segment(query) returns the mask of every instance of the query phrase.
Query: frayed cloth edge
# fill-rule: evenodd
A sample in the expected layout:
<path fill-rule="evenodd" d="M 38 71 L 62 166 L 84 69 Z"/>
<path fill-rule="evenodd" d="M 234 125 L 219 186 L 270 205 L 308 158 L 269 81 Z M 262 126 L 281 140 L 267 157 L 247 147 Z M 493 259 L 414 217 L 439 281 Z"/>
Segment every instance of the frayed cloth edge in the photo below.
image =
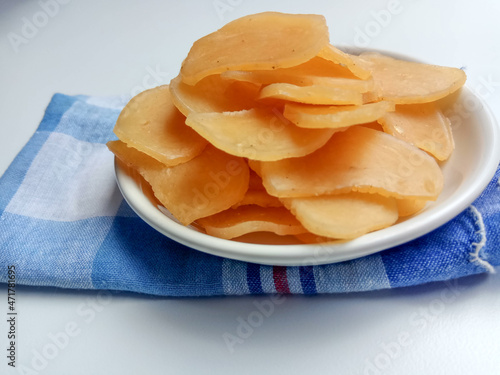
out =
<path fill-rule="evenodd" d="M 471 244 L 473 248 L 473 252 L 469 253 L 471 257 L 470 261 L 477 264 L 482 267 L 486 269 L 490 273 L 496 273 L 495 269 L 489 262 L 484 259 L 480 257 L 480 253 L 486 244 L 487 238 L 486 230 L 482 216 L 478 209 L 472 205 L 468 208 L 475 218 L 475 223 L 478 229 L 476 232 L 476 234 L 480 235 L 480 242 L 474 242 Z"/>

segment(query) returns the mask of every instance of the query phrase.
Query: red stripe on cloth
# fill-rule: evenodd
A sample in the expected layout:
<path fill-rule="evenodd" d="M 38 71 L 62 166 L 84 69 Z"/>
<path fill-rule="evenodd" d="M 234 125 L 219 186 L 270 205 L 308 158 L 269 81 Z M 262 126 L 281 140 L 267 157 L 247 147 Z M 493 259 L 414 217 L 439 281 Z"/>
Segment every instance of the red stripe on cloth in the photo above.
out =
<path fill-rule="evenodd" d="M 273 266 L 273 279 L 276 291 L 281 294 L 290 294 L 287 277 L 287 271 L 286 273 L 287 268 L 283 266 Z"/>

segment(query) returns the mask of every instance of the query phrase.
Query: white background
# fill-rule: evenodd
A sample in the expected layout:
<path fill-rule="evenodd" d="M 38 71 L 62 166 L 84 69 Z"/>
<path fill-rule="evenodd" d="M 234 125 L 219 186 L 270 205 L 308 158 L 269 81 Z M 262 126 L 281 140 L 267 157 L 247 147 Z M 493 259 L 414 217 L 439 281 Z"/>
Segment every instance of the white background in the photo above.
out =
<path fill-rule="evenodd" d="M 17 297 L 19 342 L 17 363 L 24 366 L 23 371 L 8 369 L 4 348 L 7 344 L 7 324 L 3 317 L 0 326 L 0 373 L 63 374 L 212 373 L 217 374 L 298 373 L 381 374 L 500 374 L 500 274 L 468 277 L 450 284 L 442 283 L 378 292 L 310 297 L 283 297 L 275 303 L 268 297 L 185 299 L 156 298 L 134 294 L 27 287 L 17 287 Z M 41 5 L 44 1 L 0 0 L 0 174 L 4 171 L 35 130 L 53 93 L 100 95 L 130 94 L 167 82 L 177 74 L 182 60 L 196 39 L 243 15 L 268 10 L 301 13 L 318 13 L 326 16 L 333 44 L 378 48 L 413 56 L 436 64 L 465 67 L 470 88 L 480 90 L 496 116 L 500 116 L 500 3 L 493 1 L 391 1 L 268 1 L 257 0 L 177 1 L 107 1 L 73 0 L 50 9 Z M 273 307 L 267 316 L 258 313 L 258 304 Z M 239 335 L 240 341 L 229 347 L 223 339 Z M 251 318 L 256 326 L 245 331 L 241 322 Z M 24 18 L 39 25 L 35 30 L 26 30 Z M 6 285 L 0 285 L 0 300 L 6 305 Z M 12 32 L 25 39 L 21 44 L 11 43 Z M 59 349 L 53 345 L 53 337 L 59 338 Z M 41 362 L 40 352 L 51 358 Z"/>

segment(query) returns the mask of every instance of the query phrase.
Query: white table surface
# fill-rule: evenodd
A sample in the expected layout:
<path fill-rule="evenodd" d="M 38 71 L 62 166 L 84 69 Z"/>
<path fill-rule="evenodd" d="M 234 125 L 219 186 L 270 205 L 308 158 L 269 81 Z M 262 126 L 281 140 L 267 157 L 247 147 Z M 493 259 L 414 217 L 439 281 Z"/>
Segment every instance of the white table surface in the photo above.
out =
<path fill-rule="evenodd" d="M 416 287 L 357 294 L 308 297 L 287 297 L 231 350 L 224 340 L 226 334 L 237 335 L 241 324 L 267 297 L 184 299 L 159 298 L 134 294 L 17 286 L 18 330 L 19 335 L 17 369 L 8 368 L 4 349 L 7 345 L 7 321 L 0 322 L 0 374 L 139 374 L 155 373 L 190 374 L 321 373 L 360 374 L 500 374 L 500 277 L 499 273 L 464 278 L 452 283 L 436 283 Z M 48 8 L 53 1 L 0 0 L 0 175 L 4 171 L 35 130 L 53 93 L 100 95 L 131 93 L 167 82 L 176 75 L 193 41 L 237 17 L 266 10 L 324 14 L 327 18 L 333 43 L 383 49 L 414 56 L 437 64 L 464 67 L 468 75 L 468 87 L 481 91 L 496 116 L 500 116 L 500 3 L 494 0 L 460 1 L 401 0 L 383 1 L 358 0 L 292 1 L 234 0 L 184 1 L 117 1 L 73 0 Z M 15 46 L 9 39 L 10 32 L 26 39 Z M 6 303 L 7 285 L 1 284 L 0 300 Z M 46 351 L 52 358 L 42 363 L 37 354 Z M 25 27 L 26 21 L 39 23 L 35 30 Z M 59 337 L 59 347 L 54 352 L 53 337 Z M 73 335 L 63 340 L 64 329 L 69 329 Z"/>

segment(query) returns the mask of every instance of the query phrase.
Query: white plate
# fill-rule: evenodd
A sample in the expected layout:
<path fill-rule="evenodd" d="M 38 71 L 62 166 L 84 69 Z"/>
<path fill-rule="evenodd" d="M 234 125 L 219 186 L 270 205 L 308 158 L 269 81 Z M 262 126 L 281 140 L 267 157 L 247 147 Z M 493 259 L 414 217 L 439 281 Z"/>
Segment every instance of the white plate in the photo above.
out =
<path fill-rule="evenodd" d="M 200 232 L 192 227 L 186 227 L 178 223 L 168 212 L 164 213 L 145 196 L 135 180 L 115 163 L 116 177 L 119 188 L 132 209 L 146 222 L 158 231 L 174 240 L 200 251 L 224 257 L 257 263 L 273 265 L 308 265 L 333 263 L 361 257 L 387 249 L 409 241 L 421 236 L 449 221 L 469 206 L 479 195 L 493 177 L 500 159 L 500 133 L 497 122 L 484 102 L 468 88 L 464 88 L 453 96 L 457 99 L 445 111 L 452 121 L 453 131 L 456 148 L 450 159 L 442 164 L 445 183 L 443 191 L 436 202 L 429 203 L 423 211 L 388 228 L 367 234 L 356 239 L 338 244 L 318 245 L 290 244 L 290 239 L 260 234 L 244 237 L 248 240 L 261 243 L 250 243 L 226 240 L 213 237 Z M 397 56 L 409 60 L 414 60 L 407 57 Z"/>

